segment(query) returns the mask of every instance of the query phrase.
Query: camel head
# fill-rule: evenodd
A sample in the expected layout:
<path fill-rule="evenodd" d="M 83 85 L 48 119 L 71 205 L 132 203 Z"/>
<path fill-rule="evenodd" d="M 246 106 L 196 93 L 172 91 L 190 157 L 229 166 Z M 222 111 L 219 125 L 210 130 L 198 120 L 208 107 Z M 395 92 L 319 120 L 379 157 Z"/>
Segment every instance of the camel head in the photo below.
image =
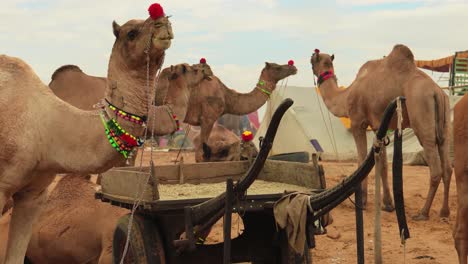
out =
<path fill-rule="evenodd" d="M 236 161 L 240 160 L 240 141 L 235 142 L 221 141 L 216 141 L 209 145 L 205 143 L 202 144 L 203 149 L 203 153 L 202 157 L 204 162 L 208 162 L 231 161 Z"/>
<path fill-rule="evenodd" d="M 275 63 L 265 62 L 265 67 L 263 68 L 261 76 L 265 79 L 273 80 L 273 81 L 277 82 L 289 76 L 294 75 L 297 73 L 297 69 L 294 65 L 290 64 L 288 64 L 280 65 Z"/>
<path fill-rule="evenodd" d="M 334 72 L 333 62 L 334 58 L 334 55 L 329 55 L 324 53 L 320 53 L 319 49 L 315 49 L 315 51 L 311 58 L 310 62 L 311 62 L 313 72 L 315 76 L 319 77 L 323 72 L 330 71 Z"/>
<path fill-rule="evenodd" d="M 230 130 L 219 124 L 215 124 L 207 142 L 205 143 L 201 142 L 200 133 L 193 138 L 193 142 L 195 147 L 195 158 L 197 162 L 208 162 L 231 161 L 236 161 L 240 160 L 241 143 L 239 137 Z"/>
<path fill-rule="evenodd" d="M 181 64 L 170 66 L 170 75 L 169 79 L 172 81 L 184 81 L 187 86 L 192 87 L 197 85 L 203 80 L 211 78 L 213 75 L 213 73 L 208 65 L 199 64 L 195 64 L 191 66 L 185 63 Z"/>
<path fill-rule="evenodd" d="M 150 17 L 145 20 L 131 20 L 120 26 L 115 20 L 113 23 L 113 32 L 116 39 L 112 51 L 113 55 L 120 56 L 121 61 L 125 62 L 129 68 L 134 68 L 142 63 L 146 64 L 146 52 L 148 52 L 151 60 L 159 60 L 166 49 L 168 49 L 171 45 L 171 40 L 174 38 L 171 24 L 168 18 L 157 3 L 152 5 L 158 5 L 160 9 L 156 15 L 152 14 L 150 9 Z"/>

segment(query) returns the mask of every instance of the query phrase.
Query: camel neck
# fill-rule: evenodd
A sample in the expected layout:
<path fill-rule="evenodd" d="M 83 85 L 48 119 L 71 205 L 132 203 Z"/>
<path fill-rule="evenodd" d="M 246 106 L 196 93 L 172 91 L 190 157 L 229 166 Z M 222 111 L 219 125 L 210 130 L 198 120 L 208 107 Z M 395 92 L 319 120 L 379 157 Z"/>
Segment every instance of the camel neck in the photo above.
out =
<path fill-rule="evenodd" d="M 329 73 L 322 76 L 326 76 L 326 78 L 322 77 L 321 82 L 319 86 L 320 92 L 324 102 L 330 112 L 334 115 L 338 117 L 348 117 L 347 102 L 348 92 L 349 94 L 349 89 L 340 89 L 337 83 L 336 76 L 332 75 L 331 77 Z"/>
<path fill-rule="evenodd" d="M 146 58 L 142 58 L 140 63 L 129 68 L 124 60 L 117 56 L 112 56 L 109 63 L 107 88 L 106 93 L 106 99 L 110 101 L 113 105 L 127 112 L 129 112 L 139 116 L 143 116 L 147 115 L 149 111 L 148 107 L 154 100 L 154 93 L 157 71 L 159 70 L 163 57 L 163 53 L 160 60 L 151 60 L 148 65 Z"/>
<path fill-rule="evenodd" d="M 265 104 L 276 87 L 276 82 L 270 78 L 262 78 L 262 75 L 254 88 L 251 92 L 247 93 L 239 93 L 232 89 L 227 88 L 226 86 L 219 81 L 225 88 L 226 94 L 225 98 L 226 106 L 225 113 L 229 113 L 237 115 L 241 115 L 248 114 L 258 109 Z"/>

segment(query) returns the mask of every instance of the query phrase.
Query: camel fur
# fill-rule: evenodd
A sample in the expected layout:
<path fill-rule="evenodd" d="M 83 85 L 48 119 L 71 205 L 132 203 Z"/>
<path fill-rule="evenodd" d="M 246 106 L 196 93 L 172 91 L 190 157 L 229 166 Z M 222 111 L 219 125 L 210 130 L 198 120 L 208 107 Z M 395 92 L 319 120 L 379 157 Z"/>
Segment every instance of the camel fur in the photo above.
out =
<path fill-rule="evenodd" d="M 411 127 L 423 148 L 426 159 L 430 169 L 430 187 L 425 204 L 414 220 L 427 220 L 429 216 L 429 211 L 441 178 L 444 184 L 444 196 L 443 203 L 440 213 L 441 217 L 449 217 L 448 196 L 452 170 L 449 159 L 449 139 L 450 117 L 448 97 L 430 77 L 415 66 L 414 57 L 410 49 L 403 45 L 395 45 L 389 55 L 382 59 L 369 61 L 362 66 L 352 84 L 345 90 L 339 89 L 335 75 L 325 81 L 319 86 L 324 102 L 331 113 L 338 117 L 349 117 L 351 121 L 351 129 L 357 148 L 359 164 L 363 162 L 367 154 L 366 130 L 369 125 L 375 131 L 379 126 L 381 117 L 387 105 L 398 96 L 406 96 L 406 103 L 403 109 L 403 128 Z M 311 60 L 314 75 L 318 77 L 327 71 L 334 71 L 333 62 L 334 56 L 317 52 L 312 55 Z M 392 199 L 389 188 L 387 171 L 388 165 L 384 147 L 382 177 L 384 210 L 393 211 Z M 367 200 L 367 179 L 362 184 L 364 207 Z M 396 118 L 394 118 L 390 129 L 396 129 Z"/>
<path fill-rule="evenodd" d="M 40 80 L 28 64 L 17 58 L 0 55 L 0 106 L 4 110 L 0 122 L 0 208 L 4 208 L 6 202 L 11 196 L 14 201 L 12 216 L 9 228 L 9 236 L 5 260 L 7 264 L 22 264 L 32 231 L 32 225 L 36 220 L 46 200 L 46 189 L 57 173 L 96 173 L 105 171 L 125 158 L 113 148 L 106 137 L 99 111 L 84 111 L 70 105 L 57 98 Z M 114 22 L 113 30 L 116 37 L 109 63 L 106 94 L 106 98 L 116 106 L 128 112 L 138 115 L 158 116 L 158 120 L 149 119 L 148 126 L 152 132 L 161 135 L 175 132 L 176 126 L 168 106 L 155 107 L 148 104 L 154 94 L 151 88 L 155 83 L 154 77 L 162 63 L 165 50 L 170 47 L 173 36 L 172 29 L 167 17 L 161 17 L 156 20 L 131 20 L 121 26 Z M 123 129 L 136 136 L 143 136 L 144 128 L 140 125 L 123 120 L 119 121 Z"/>
<path fill-rule="evenodd" d="M 201 141 L 201 134 L 199 133 L 194 137 L 193 142 L 195 149 L 195 158 L 196 162 L 207 162 L 230 161 L 240 161 L 241 143 L 239 137 L 230 130 L 219 124 L 215 124 L 209 138 L 207 143 L 203 144 Z"/>
<path fill-rule="evenodd" d="M 468 250 L 468 152 L 467 154 L 468 146 L 468 95 L 464 95 L 464 97 L 455 105 L 454 112 L 453 130 L 454 136 L 454 168 L 457 190 L 457 198 L 458 204 L 456 220 L 453 232 L 455 247 L 457 251 L 460 264 L 467 264 Z"/>
<path fill-rule="evenodd" d="M 31 240 L 28 246 L 26 255 L 29 261 L 36 264 L 41 263 L 58 263 L 77 264 L 81 263 L 98 264 L 112 264 L 112 245 L 114 228 L 119 218 L 127 214 L 129 210 L 103 203 L 93 197 L 97 186 L 89 180 L 89 175 L 69 174 L 62 176 L 55 188 L 50 193 L 46 205 L 33 229 Z M 0 232 L 8 231 L 7 226 L 11 213 L 0 218 Z M 0 258 L 2 250 L 7 244 L 0 240 Z"/>

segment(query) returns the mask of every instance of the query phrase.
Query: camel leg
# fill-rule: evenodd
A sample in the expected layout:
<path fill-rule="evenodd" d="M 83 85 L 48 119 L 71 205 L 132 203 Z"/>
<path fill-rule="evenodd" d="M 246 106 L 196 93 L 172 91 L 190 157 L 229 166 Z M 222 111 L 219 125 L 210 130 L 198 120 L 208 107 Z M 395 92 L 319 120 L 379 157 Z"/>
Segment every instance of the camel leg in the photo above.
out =
<path fill-rule="evenodd" d="M 418 215 L 413 216 L 413 220 L 429 220 L 429 211 L 441 180 L 443 173 L 441 161 L 439 154 L 436 148 L 435 144 L 423 144 L 424 153 L 426 157 L 430 172 L 430 185 L 425 204 L 421 210 Z"/>
<path fill-rule="evenodd" d="M 7 210 L 8 209 L 4 207 L 8 204 L 7 203 L 8 198 L 5 191 L 0 191 L 0 216 L 2 216 L 4 211 L 6 212 Z"/>
<path fill-rule="evenodd" d="M 468 207 L 464 205 L 465 203 L 463 200 L 459 205 L 458 213 L 457 214 L 456 223 L 454 227 L 453 236 L 460 264 L 467 264 L 468 250 L 468 225 L 466 221 L 468 217 Z M 459 202 L 461 199 L 459 197 Z"/>
<path fill-rule="evenodd" d="M 457 221 L 454 230 L 454 237 L 455 247 L 457 251 L 459 262 L 459 264 L 468 264 L 467 262 L 468 254 L 468 242 L 466 238 L 468 235 L 466 228 L 466 219 L 467 218 L 463 219 L 459 216 L 464 214 L 460 213 L 459 214 L 458 218 L 457 216 Z M 464 215 L 468 215 L 468 211 L 466 207 Z"/>
<path fill-rule="evenodd" d="M 442 178 L 444 186 L 444 191 L 443 202 L 442 207 L 440 211 L 440 217 L 449 217 L 450 213 L 449 204 L 448 205 L 449 196 L 450 182 L 451 184 L 452 169 L 449 158 L 449 141 L 447 138 L 439 147 L 439 154 L 441 158 L 441 165 L 443 169 L 443 178 Z"/>
<path fill-rule="evenodd" d="M 200 142 L 201 146 L 208 143 L 208 139 L 210 135 L 213 128 L 213 126 L 216 120 L 209 118 L 203 118 L 201 123 L 200 124 L 201 131 L 200 132 Z M 204 150 L 204 155 L 208 154 L 207 153 L 206 154 Z"/>
<path fill-rule="evenodd" d="M 14 202 L 14 206 L 9 229 L 9 234 L 10 234 L 7 246 L 7 253 L 5 261 L 6 264 L 23 264 L 24 259 L 26 252 L 32 233 L 32 228 L 38 217 L 41 209 L 45 203 L 47 196 L 47 192 L 46 188 L 41 188 L 41 191 L 33 190 L 23 190 L 17 193 L 13 196 Z"/>
<path fill-rule="evenodd" d="M 358 164 L 361 165 L 365 159 L 367 154 L 367 146 L 366 129 L 363 129 L 359 127 L 353 127 L 351 128 L 357 149 L 358 155 Z M 368 184 L 367 183 L 367 176 L 363 181 L 361 185 L 362 187 L 362 201 L 363 201 L 362 205 L 364 209 L 366 208 L 367 200 L 367 192 L 368 194 L 367 188 Z"/>
<path fill-rule="evenodd" d="M 388 164 L 386 147 L 383 147 L 381 151 L 383 152 L 382 154 L 381 161 L 383 164 L 382 168 L 381 177 L 383 189 L 383 210 L 388 212 L 392 212 L 394 209 L 392 198 L 389 187 L 388 180 Z"/>

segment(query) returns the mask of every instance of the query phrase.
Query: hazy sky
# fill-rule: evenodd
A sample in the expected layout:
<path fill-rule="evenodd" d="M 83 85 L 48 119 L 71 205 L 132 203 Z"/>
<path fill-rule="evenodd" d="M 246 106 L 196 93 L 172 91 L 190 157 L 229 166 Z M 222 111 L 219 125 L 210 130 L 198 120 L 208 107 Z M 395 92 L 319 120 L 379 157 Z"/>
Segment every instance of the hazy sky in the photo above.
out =
<path fill-rule="evenodd" d="M 323 52 L 335 54 L 335 66 L 340 85 L 349 85 L 360 67 L 367 60 L 379 58 L 389 53 L 393 46 L 398 43 L 406 44 L 411 48 L 417 59 L 431 59 L 451 55 L 456 51 L 468 49 L 468 35 L 465 30 L 468 7 L 468 0 L 417 0 L 413 1 L 393 0 L 348 0 L 326 1 L 296 0 L 238 0 L 232 1 L 210 0 L 168 0 L 160 2 L 171 19 L 175 36 L 172 47 L 167 52 L 165 66 L 182 62 L 197 63 L 200 57 L 205 57 L 215 72 L 227 85 L 240 91 L 248 91 L 254 87 L 265 61 L 285 63 L 290 59 L 294 59 L 300 72 L 288 80 L 288 84 L 300 86 L 313 86 L 313 79 L 309 62 L 310 55 L 316 47 Z M 32 66 L 45 83 L 49 83 L 52 72 L 62 64 L 77 64 L 90 75 L 106 76 L 109 55 L 114 39 L 111 27 L 113 19 L 122 24 L 132 18 L 147 19 L 147 8 L 153 1 L 117 0 L 0 0 L 0 53 L 20 57 Z"/>

